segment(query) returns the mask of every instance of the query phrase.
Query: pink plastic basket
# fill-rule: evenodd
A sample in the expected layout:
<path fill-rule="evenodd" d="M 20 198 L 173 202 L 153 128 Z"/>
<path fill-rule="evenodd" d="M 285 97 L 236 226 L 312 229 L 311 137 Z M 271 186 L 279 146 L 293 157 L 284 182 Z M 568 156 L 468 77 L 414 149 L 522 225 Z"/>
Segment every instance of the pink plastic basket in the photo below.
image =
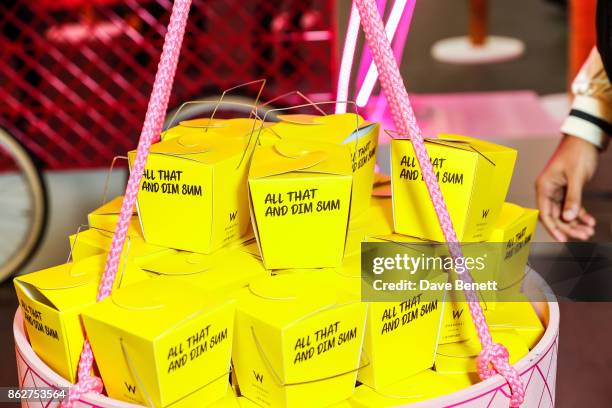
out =
<path fill-rule="evenodd" d="M 534 302 L 533 304 L 546 327 L 545 334 L 536 347 L 515 366 L 526 385 L 525 407 L 549 408 L 554 406 L 559 332 L 559 308 L 553 295 L 548 295 L 548 302 Z M 497 375 L 487 380 L 455 393 L 412 405 L 412 408 L 452 407 L 471 408 L 508 408 L 509 392 L 507 384 L 501 376 Z M 14 321 L 14 331 L 19 382 L 21 387 L 69 387 L 69 383 L 49 368 L 33 351 L 25 335 L 21 313 L 18 309 Z M 91 407 L 122 408 L 137 407 L 135 405 L 92 394 L 86 394 L 75 407 Z M 37 402 L 29 402 L 23 407 L 34 408 L 50 408 L 59 406 L 59 403 Z M 536 285 L 540 288 L 547 288 L 542 280 L 535 274 L 527 274 L 532 277 L 525 284 Z"/>

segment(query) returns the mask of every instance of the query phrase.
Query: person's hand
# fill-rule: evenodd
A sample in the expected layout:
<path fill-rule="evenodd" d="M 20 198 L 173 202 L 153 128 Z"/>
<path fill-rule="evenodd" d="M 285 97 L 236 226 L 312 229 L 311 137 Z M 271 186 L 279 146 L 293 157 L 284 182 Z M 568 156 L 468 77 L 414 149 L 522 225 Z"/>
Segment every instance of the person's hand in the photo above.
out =
<path fill-rule="evenodd" d="M 596 222 L 595 218 L 582 207 L 582 193 L 584 184 L 591 179 L 597 166 L 598 156 L 598 150 L 594 145 L 580 138 L 565 135 L 557 149 L 536 181 L 537 204 L 540 211 L 540 218 L 549 233 L 558 241 L 565 242 L 569 239 L 587 240 L 593 235 Z"/>

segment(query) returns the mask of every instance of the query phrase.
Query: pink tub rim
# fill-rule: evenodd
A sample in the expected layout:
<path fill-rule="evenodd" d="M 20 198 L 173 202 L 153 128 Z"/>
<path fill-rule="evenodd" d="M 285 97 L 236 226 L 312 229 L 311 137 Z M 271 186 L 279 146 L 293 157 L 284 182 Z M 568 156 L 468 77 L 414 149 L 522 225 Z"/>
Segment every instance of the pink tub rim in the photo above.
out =
<path fill-rule="evenodd" d="M 545 293 L 548 302 L 534 302 L 533 304 L 540 317 L 546 325 L 546 329 L 542 338 L 538 343 L 525 357 L 514 365 L 520 375 L 531 370 L 558 345 L 560 314 L 556 298 L 552 293 Z M 500 374 L 454 393 L 410 405 L 411 408 L 452 407 L 457 407 L 492 393 L 501 392 L 507 396 L 509 392 L 508 387 Z M 31 347 L 25 333 L 21 311 L 18 307 L 13 324 L 16 352 L 28 366 L 31 369 L 45 376 L 43 381 L 51 380 L 52 386 L 69 387 L 71 384 L 48 367 L 36 354 Z M 101 395 L 88 394 L 81 398 L 84 403 L 97 407 L 134 408 L 141 406 L 112 399 Z M 535 279 L 531 282 L 541 288 L 548 288 L 540 276 L 534 273 Z M 553 395 L 554 402 L 554 390 L 550 391 Z"/>

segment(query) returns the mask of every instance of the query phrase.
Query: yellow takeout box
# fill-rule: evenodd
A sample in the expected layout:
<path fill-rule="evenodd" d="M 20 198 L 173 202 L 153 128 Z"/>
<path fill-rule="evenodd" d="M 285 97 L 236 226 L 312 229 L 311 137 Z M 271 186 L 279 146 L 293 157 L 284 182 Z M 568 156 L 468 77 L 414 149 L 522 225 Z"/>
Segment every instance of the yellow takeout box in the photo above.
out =
<path fill-rule="evenodd" d="M 368 312 L 362 360 L 362 367 L 359 371 L 358 380 L 369 387 L 379 390 L 433 366 L 442 312 L 444 307 L 443 299 L 425 301 L 418 295 L 405 301 L 399 302 L 370 302 Z"/>
<path fill-rule="evenodd" d="M 148 280 L 116 292 L 104 300 L 83 311 L 82 319 L 108 395 L 113 398 L 154 407 L 189 407 L 211 403 L 224 397 L 227 393 L 233 335 L 235 302 L 221 299 L 199 290 L 162 277 Z"/>
<path fill-rule="evenodd" d="M 187 134 L 152 145 L 138 195 L 137 205 L 145 240 L 149 243 L 166 247 L 202 253 L 209 253 L 241 237 L 247 232 L 249 219 L 246 181 L 250 151 L 249 137 L 230 137 L 220 138 L 213 135 L 203 137 Z M 132 166 L 135 155 L 133 151 L 128 154 Z"/>
<path fill-rule="evenodd" d="M 351 199 L 352 177 L 348 147 L 302 141 L 281 141 L 273 146 L 255 149 L 249 174 L 249 187 L 253 226 L 264 263 L 268 269 L 332 267 L 340 265 L 344 253 Z"/>
<path fill-rule="evenodd" d="M 442 135 L 437 139 L 426 139 L 425 145 L 429 155 L 459 240 L 463 242 L 478 242 L 488 239 L 503 204 L 511 179 L 517 152 L 512 149 L 473 138 L 455 135 Z M 393 139 L 391 143 L 391 159 L 393 202 L 395 232 L 440 242 L 445 241 L 414 151 L 411 141 L 407 139 Z"/>
<path fill-rule="evenodd" d="M 283 140 L 298 139 L 302 138 L 317 142 L 340 144 L 348 146 L 351 152 L 351 160 L 354 179 L 353 183 L 351 209 L 351 218 L 358 216 L 368 209 L 373 186 L 379 130 L 379 124 L 366 121 L 359 115 L 351 113 L 321 116 L 300 114 L 292 115 L 279 115 L 280 122 L 276 123 L 261 134 L 272 133 Z"/>
<path fill-rule="evenodd" d="M 357 302 L 340 304 L 334 291 L 298 274 L 283 274 L 253 282 L 238 298 L 233 359 L 233 363 L 241 394 L 260 405 L 278 407 L 325 407 L 346 399 L 352 394 L 357 374 L 363 337 L 367 305 Z"/>
<path fill-rule="evenodd" d="M 477 372 L 476 359 L 481 350 L 481 345 L 477 337 L 475 337 L 462 342 L 457 342 L 439 345 L 436 355 L 435 370 L 440 373 L 445 374 L 472 373 Z M 512 330 L 492 330 L 491 334 L 494 342 L 501 344 L 506 347 L 509 353 L 509 360 L 510 364 L 514 364 L 522 358 L 527 355 L 529 351 L 525 344 L 516 331 Z"/>
<path fill-rule="evenodd" d="M 237 248 L 223 248 L 210 255 L 179 251 L 157 258 L 142 264 L 142 269 L 154 276 L 166 276 L 185 286 L 200 288 L 210 292 L 228 294 L 246 286 L 252 281 L 269 275 L 260 260 L 252 255 Z"/>
<path fill-rule="evenodd" d="M 445 291 L 431 292 L 424 298 L 418 290 L 402 301 L 379 301 L 369 302 L 366 330 L 362 360 L 362 367 L 359 372 L 358 381 L 377 390 L 387 386 L 433 366 L 443 310 L 444 310 Z M 417 238 L 396 234 L 389 234 L 370 237 L 366 238 L 368 242 L 382 242 L 388 245 L 391 253 L 394 247 L 400 252 L 414 253 L 414 256 L 434 256 L 436 247 L 431 243 Z M 447 277 L 435 269 L 419 271 L 419 276 L 442 283 Z"/>
<path fill-rule="evenodd" d="M 532 240 L 534 235 L 539 212 L 535 209 L 524 208 L 512 203 L 504 203 L 496 225 L 488 241 L 496 248 L 495 254 L 498 265 L 495 276 L 499 289 L 498 300 L 511 300 L 514 295 L 520 292 L 522 282 L 524 277 Z"/>
<path fill-rule="evenodd" d="M 507 301 L 499 302 L 494 310 L 484 312 L 489 328 L 496 330 L 503 329 L 510 329 L 515 330 L 525 343 L 529 349 L 533 349 L 544 334 L 545 329 L 535 310 L 529 300 L 523 294 L 516 294 L 512 296 L 516 301 L 511 302 Z"/>
<path fill-rule="evenodd" d="M 449 394 L 461 389 L 461 385 L 457 383 L 447 376 L 442 375 L 432 370 L 425 370 L 406 378 L 384 387 L 377 389 L 364 385 L 357 387 L 354 394 L 349 400 L 352 406 L 356 408 L 381 408 L 405 406 L 414 403 L 434 398 L 438 396 Z"/>
<path fill-rule="evenodd" d="M 99 284 L 104 270 L 106 255 L 98 255 L 76 262 L 71 262 L 15 278 L 14 283 L 29 339 L 33 349 L 46 364 L 57 373 L 71 382 L 75 382 L 77 366 L 84 339 L 79 316 L 82 310 L 95 303 Z M 146 274 L 132 265 L 124 269 L 120 267 L 114 283 L 115 288 L 123 287 L 147 278 Z"/>

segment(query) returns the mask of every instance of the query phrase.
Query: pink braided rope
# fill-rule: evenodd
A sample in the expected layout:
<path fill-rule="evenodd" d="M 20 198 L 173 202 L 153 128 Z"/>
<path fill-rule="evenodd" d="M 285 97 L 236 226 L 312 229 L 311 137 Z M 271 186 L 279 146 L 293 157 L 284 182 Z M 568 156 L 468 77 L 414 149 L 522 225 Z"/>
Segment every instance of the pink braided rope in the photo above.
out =
<path fill-rule="evenodd" d="M 178 62 L 189 11 L 191 4 L 191 0 L 175 0 L 172 11 L 154 83 L 137 149 L 137 153 L 127 185 L 117 224 L 105 266 L 105 270 L 100 283 L 97 297 L 97 301 L 101 301 L 111 294 L 118 266 L 143 173 L 151 144 L 157 141 L 162 130 Z M 78 369 L 78 383 L 70 389 L 68 400 L 61 406 L 65 408 L 72 408 L 82 395 L 90 391 L 101 392 L 103 387 L 102 380 L 91 375 L 94 359 L 89 341 L 86 339 L 80 358 Z"/>
<path fill-rule="evenodd" d="M 426 149 L 421 131 L 417 123 L 411 104 L 389 41 L 385 33 L 382 20 L 374 0 L 354 0 L 360 15 L 365 35 L 379 73 L 379 77 L 397 130 L 402 134 L 409 135 L 440 225 L 452 257 L 462 258 L 461 248 Z M 517 372 L 508 362 L 508 352 L 504 346 L 493 343 L 482 309 L 474 291 L 466 291 L 466 297 L 482 348 L 477 361 L 479 375 L 483 380 L 497 373 L 501 374 L 509 384 L 511 391 L 510 405 L 517 408 L 523 402 L 525 391 L 523 383 Z M 465 272 L 461 278 L 468 281 L 472 280 L 470 274 Z"/>

